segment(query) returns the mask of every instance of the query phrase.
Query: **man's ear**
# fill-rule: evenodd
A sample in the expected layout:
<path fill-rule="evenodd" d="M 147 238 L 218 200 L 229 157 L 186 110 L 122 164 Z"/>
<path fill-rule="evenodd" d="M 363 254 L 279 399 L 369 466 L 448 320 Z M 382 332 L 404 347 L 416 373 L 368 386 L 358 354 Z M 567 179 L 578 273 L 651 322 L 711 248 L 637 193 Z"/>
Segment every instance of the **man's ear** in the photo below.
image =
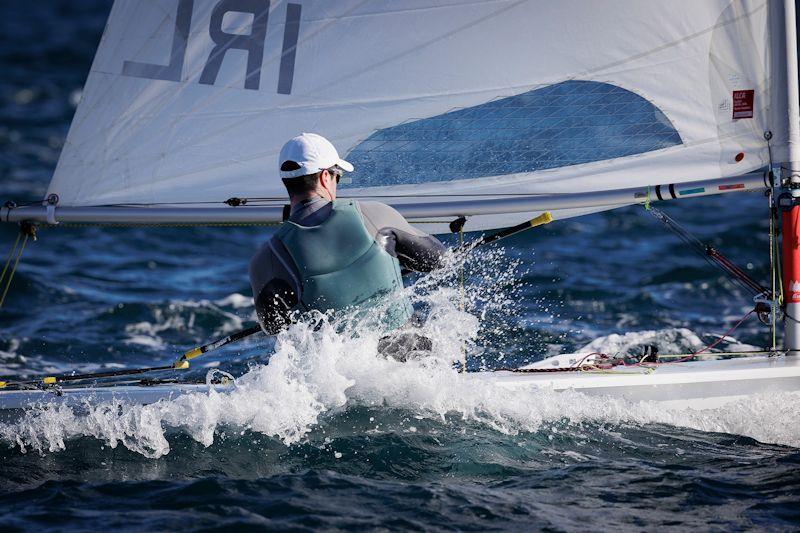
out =
<path fill-rule="evenodd" d="M 331 193 L 331 189 L 330 185 L 332 180 L 332 175 L 326 170 L 322 170 L 319 174 L 319 186 Z"/>
<path fill-rule="evenodd" d="M 326 170 L 322 170 L 320 173 L 320 179 L 325 181 L 323 183 L 325 184 L 326 188 L 330 186 L 330 184 L 333 179 L 333 177 L 331 173 L 326 169 Z"/>

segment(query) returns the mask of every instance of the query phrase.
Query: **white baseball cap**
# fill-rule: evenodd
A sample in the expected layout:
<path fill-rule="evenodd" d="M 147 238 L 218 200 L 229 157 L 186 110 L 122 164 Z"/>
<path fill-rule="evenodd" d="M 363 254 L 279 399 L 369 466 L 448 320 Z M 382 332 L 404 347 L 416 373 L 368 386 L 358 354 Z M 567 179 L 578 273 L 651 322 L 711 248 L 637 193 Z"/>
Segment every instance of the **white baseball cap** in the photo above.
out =
<path fill-rule="evenodd" d="M 331 167 L 335 165 L 348 172 L 352 172 L 354 168 L 352 164 L 340 158 L 336 148 L 325 138 L 315 133 L 303 133 L 291 139 L 282 147 L 279 157 L 279 169 L 286 161 L 293 161 L 299 165 L 299 169 L 286 171 L 280 170 L 280 178 L 292 178 L 312 174 Z"/>

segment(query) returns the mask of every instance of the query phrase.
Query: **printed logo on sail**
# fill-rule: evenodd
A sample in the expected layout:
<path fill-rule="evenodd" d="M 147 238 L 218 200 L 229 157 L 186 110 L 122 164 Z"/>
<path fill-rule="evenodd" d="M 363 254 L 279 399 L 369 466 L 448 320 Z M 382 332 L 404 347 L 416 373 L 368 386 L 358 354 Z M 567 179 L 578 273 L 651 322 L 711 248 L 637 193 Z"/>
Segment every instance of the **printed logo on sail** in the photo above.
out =
<path fill-rule="evenodd" d="M 800 302 L 800 281 L 796 280 L 791 280 L 789 287 L 789 301 L 794 302 L 792 303 Z"/>
<path fill-rule="evenodd" d="M 732 119 L 736 119 L 753 118 L 754 102 L 754 90 L 738 90 L 733 92 L 733 106 Z"/>

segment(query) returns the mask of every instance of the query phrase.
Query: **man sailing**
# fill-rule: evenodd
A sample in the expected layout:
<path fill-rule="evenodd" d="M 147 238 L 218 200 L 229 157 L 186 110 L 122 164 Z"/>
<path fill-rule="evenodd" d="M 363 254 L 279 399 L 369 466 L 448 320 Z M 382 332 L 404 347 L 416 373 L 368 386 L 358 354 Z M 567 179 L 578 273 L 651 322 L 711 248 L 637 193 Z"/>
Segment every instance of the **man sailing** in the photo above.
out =
<path fill-rule="evenodd" d="M 403 287 L 401 270 L 428 272 L 441 266 L 445 248 L 439 240 L 414 228 L 393 207 L 372 201 L 337 200 L 337 185 L 344 172 L 353 172 L 354 166 L 341 158 L 333 145 L 321 135 L 304 133 L 289 140 L 281 150 L 279 158 L 280 175 L 289 195 L 290 209 L 288 219 L 251 260 L 249 272 L 258 319 L 266 333 L 274 334 L 290 323 L 295 313 L 316 310 L 322 312 L 361 308 L 367 312 L 390 297 L 391 304 L 382 306 L 381 322 L 387 332 L 398 329 L 410 321 L 413 311 L 410 302 L 398 293 Z M 413 333 L 402 333 L 383 338 L 379 348 L 383 354 L 404 360 L 402 351 L 430 349 L 430 341 Z"/>

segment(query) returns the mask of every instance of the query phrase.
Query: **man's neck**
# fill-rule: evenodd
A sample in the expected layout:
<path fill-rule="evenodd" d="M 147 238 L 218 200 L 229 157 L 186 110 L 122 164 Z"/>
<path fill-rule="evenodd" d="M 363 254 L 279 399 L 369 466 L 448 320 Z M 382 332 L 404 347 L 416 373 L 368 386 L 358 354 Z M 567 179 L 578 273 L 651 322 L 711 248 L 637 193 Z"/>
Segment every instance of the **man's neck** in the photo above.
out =
<path fill-rule="evenodd" d="M 290 197 L 290 207 L 293 208 L 297 205 L 305 202 L 312 201 L 318 198 L 327 201 L 329 201 L 327 197 L 323 194 L 316 192 L 305 195 L 295 195 Z"/>
<path fill-rule="evenodd" d="M 306 196 L 305 199 L 297 201 L 290 209 L 288 220 L 295 223 L 310 225 L 315 225 L 326 218 L 326 213 L 330 213 L 332 203 L 324 197 L 318 196 Z"/>

